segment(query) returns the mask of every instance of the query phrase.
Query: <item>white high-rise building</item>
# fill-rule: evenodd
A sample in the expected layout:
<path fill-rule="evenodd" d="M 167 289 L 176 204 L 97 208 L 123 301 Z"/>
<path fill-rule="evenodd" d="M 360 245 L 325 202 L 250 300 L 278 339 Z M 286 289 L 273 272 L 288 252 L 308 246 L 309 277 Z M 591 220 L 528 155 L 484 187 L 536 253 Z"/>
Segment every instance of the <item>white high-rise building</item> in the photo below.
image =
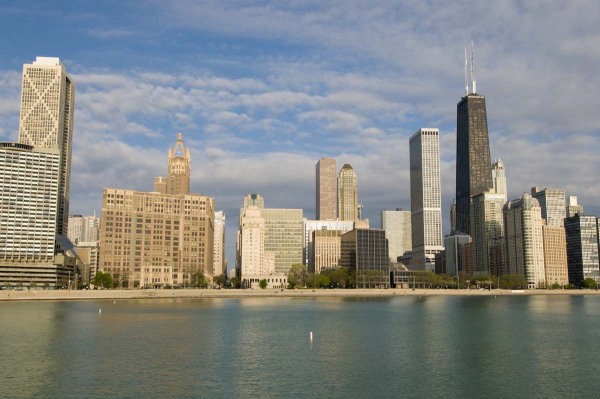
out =
<path fill-rule="evenodd" d="M 0 286 L 39 288 L 58 288 L 67 285 L 69 275 L 75 276 L 73 266 L 65 256 L 56 254 L 57 240 L 57 212 L 59 200 L 60 152 L 55 148 L 33 148 L 32 146 L 18 143 L 0 143 L 0 219 Z"/>
<path fill-rule="evenodd" d="M 492 192 L 498 194 L 504 194 L 506 202 L 507 198 L 507 193 L 508 195 L 506 177 L 505 166 L 502 160 L 498 158 L 492 165 L 492 179 L 493 187 Z"/>
<path fill-rule="evenodd" d="M 531 187 L 531 196 L 536 199 L 537 199 L 541 208 L 542 216 L 548 226 L 555 226 L 564 227 L 564 220 L 566 216 L 565 193 L 565 189 L 557 189 L 549 188 L 541 189 L 537 187 Z"/>
<path fill-rule="evenodd" d="M 475 273 L 490 273 L 499 276 L 502 272 L 502 259 L 501 238 L 503 234 L 503 207 L 507 200 L 507 187 L 504 163 L 499 158 L 492 166 L 492 179 L 493 187 L 488 191 L 472 196 L 470 211 L 470 229 L 472 241 L 471 251 L 473 268 Z"/>
<path fill-rule="evenodd" d="M 40 148 L 50 148 L 59 150 L 60 156 L 59 195 L 57 226 L 57 234 L 66 236 L 68 222 L 73 124 L 75 86 L 59 58 L 37 57 L 35 62 L 23 65 L 23 72 L 21 106 L 19 132 L 19 143 L 31 145 Z"/>
<path fill-rule="evenodd" d="M 578 205 L 578 201 L 577 196 L 569 196 L 568 199 L 568 204 L 566 208 L 566 217 L 569 218 L 579 214 L 583 215 L 584 213 L 583 207 L 582 205 Z"/>
<path fill-rule="evenodd" d="M 213 276 L 226 275 L 225 243 L 225 234 L 226 220 L 224 212 L 223 210 L 215 212 L 214 225 L 214 239 L 213 262 Z"/>
<path fill-rule="evenodd" d="M 77 245 L 80 242 L 95 242 L 99 240 L 100 226 L 100 218 L 93 216 L 69 215 L 68 230 L 68 237 L 71 242 Z"/>
<path fill-rule="evenodd" d="M 262 280 L 266 280 L 268 288 L 283 288 L 287 286 L 287 273 L 291 266 L 287 262 L 302 263 L 302 226 L 301 222 L 299 234 L 294 234 L 296 227 L 295 218 L 296 210 L 267 209 L 251 204 L 245 200 L 245 206 L 240 211 L 240 220 L 237 247 L 238 252 L 237 269 L 236 273 L 239 277 L 243 288 L 257 288 Z M 296 243 L 298 237 L 301 244 Z M 303 219 L 300 211 L 300 221 Z"/>
<path fill-rule="evenodd" d="M 537 288 L 544 287 L 546 283 L 546 276 L 544 262 L 543 221 L 539 202 L 529 194 L 525 193 L 522 197 L 506 203 L 503 211 L 504 219 L 505 237 L 503 243 L 504 249 L 505 272 L 509 274 L 519 274 L 525 277 L 529 288 Z"/>
<path fill-rule="evenodd" d="M 420 270 L 435 271 L 435 254 L 443 250 L 442 241 L 441 195 L 440 172 L 439 129 L 421 128 L 410 139 L 409 145 L 410 149 L 410 176 L 411 200 L 412 246 L 413 250 L 412 257 L 409 267 L 414 270 Z"/>
<path fill-rule="evenodd" d="M 385 210 L 381 212 L 381 224 L 382 228 L 385 232 L 386 237 L 388 241 L 389 255 L 392 263 L 398 263 L 397 258 L 403 256 L 404 253 L 412 250 L 412 238 L 411 215 L 411 211 L 407 211 L 400 209 L 396 209 L 395 211 Z"/>

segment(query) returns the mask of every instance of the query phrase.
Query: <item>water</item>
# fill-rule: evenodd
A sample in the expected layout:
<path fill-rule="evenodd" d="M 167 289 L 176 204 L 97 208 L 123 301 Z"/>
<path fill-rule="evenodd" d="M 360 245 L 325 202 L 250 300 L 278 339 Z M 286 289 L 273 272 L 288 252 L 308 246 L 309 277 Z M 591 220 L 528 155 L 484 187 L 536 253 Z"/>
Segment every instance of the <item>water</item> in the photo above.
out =
<path fill-rule="evenodd" d="M 593 397 L 599 389 L 600 359 L 600 297 L 525 296 L 499 297 L 403 297 L 368 299 L 328 298 L 305 298 L 207 299 L 0 303 L 0 397 L 19 398 L 167 398 L 277 398 L 518 397 Z"/>

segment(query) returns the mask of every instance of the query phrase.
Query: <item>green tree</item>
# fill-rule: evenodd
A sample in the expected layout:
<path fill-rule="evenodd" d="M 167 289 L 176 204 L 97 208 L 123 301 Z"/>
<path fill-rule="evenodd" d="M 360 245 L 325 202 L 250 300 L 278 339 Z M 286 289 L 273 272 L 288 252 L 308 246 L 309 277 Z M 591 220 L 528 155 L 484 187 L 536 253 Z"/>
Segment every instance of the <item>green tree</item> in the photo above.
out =
<path fill-rule="evenodd" d="M 500 287 L 504 289 L 527 289 L 528 285 L 526 280 L 524 276 L 519 274 L 506 274 L 501 276 L 500 277 Z"/>
<path fill-rule="evenodd" d="M 227 277 L 223 274 L 216 276 L 213 278 L 213 282 L 220 288 L 223 288 L 225 285 L 227 281 Z"/>
<path fill-rule="evenodd" d="M 316 287 L 319 288 L 329 288 L 331 283 L 330 277 L 324 274 L 319 274 L 317 275 L 316 276 Z"/>
<path fill-rule="evenodd" d="M 259 282 L 259 286 L 261 289 L 265 289 L 267 287 L 268 283 L 266 279 L 261 279 Z"/>
<path fill-rule="evenodd" d="M 240 283 L 237 277 L 232 277 L 229 281 L 231 289 L 232 288 L 240 288 Z"/>
<path fill-rule="evenodd" d="M 191 286 L 197 288 L 205 288 L 208 286 L 208 282 L 202 270 L 197 270 L 191 274 Z"/>
<path fill-rule="evenodd" d="M 100 271 L 97 271 L 94 277 L 91 282 L 92 285 L 98 286 L 102 288 L 112 288 L 113 286 L 113 280 L 110 274 L 108 273 L 104 273 Z"/>
<path fill-rule="evenodd" d="M 592 289 L 596 288 L 596 281 L 592 278 L 587 278 L 583 280 L 582 281 L 580 285 L 582 289 Z"/>
<path fill-rule="evenodd" d="M 295 264 L 291 266 L 291 267 L 288 273 L 288 284 L 290 288 L 297 288 L 305 286 L 307 282 L 308 272 L 306 266 L 301 264 Z"/>

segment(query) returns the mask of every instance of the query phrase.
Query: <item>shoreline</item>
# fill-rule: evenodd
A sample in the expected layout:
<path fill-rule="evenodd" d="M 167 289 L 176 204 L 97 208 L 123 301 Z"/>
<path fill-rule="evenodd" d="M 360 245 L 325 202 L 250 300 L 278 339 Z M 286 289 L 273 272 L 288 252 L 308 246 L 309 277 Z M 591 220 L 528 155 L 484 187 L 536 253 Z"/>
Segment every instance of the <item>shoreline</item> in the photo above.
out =
<path fill-rule="evenodd" d="M 600 295 L 600 291 L 591 290 L 507 290 L 449 289 L 309 289 L 293 289 L 277 290 L 273 289 L 257 290 L 227 289 L 166 289 L 148 290 L 134 289 L 130 290 L 40 290 L 25 291 L 5 290 L 0 291 L 0 302 L 7 301 L 33 301 L 44 300 L 48 301 L 87 300 L 148 299 L 166 299 L 235 298 L 266 298 L 270 297 L 297 298 L 358 298 L 408 296 L 528 296 L 534 295 L 569 296 Z"/>

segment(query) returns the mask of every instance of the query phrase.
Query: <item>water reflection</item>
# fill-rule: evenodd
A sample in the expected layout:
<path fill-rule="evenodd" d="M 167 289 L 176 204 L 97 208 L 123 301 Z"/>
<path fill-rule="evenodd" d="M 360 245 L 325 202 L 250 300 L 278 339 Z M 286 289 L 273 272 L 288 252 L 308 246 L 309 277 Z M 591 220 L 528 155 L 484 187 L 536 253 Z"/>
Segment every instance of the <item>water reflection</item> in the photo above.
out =
<path fill-rule="evenodd" d="M 0 304 L 0 359 L 11 368 L 0 367 L 0 387 L 6 397 L 212 397 L 424 397 L 535 396 L 539 397 L 578 396 L 597 386 L 594 378 L 600 367 L 595 359 L 600 350 L 596 334 L 600 325 L 598 314 L 600 297 L 442 297 L 407 297 L 386 298 L 316 298 L 298 299 L 270 298 L 8 303 Z"/>

